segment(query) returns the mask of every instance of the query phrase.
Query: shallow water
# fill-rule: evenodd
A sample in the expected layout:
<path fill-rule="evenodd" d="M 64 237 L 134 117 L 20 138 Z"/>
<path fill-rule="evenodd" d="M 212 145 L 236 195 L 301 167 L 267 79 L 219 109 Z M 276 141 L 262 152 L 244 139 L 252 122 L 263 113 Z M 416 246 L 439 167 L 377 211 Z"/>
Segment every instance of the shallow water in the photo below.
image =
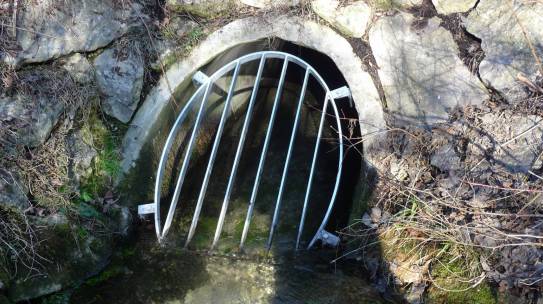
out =
<path fill-rule="evenodd" d="M 129 247 L 116 253 L 110 266 L 101 274 L 89 280 L 72 294 L 70 303 L 244 303 L 382 303 L 381 298 L 355 270 L 359 266 L 346 264 L 332 265 L 328 262 L 335 253 L 320 251 L 305 252 L 300 255 L 271 260 L 235 256 L 231 255 L 216 256 L 172 248 L 162 248 L 156 245 L 152 234 L 148 233 L 141 237 L 134 247 Z M 352 270 L 346 272 L 341 269 Z"/>

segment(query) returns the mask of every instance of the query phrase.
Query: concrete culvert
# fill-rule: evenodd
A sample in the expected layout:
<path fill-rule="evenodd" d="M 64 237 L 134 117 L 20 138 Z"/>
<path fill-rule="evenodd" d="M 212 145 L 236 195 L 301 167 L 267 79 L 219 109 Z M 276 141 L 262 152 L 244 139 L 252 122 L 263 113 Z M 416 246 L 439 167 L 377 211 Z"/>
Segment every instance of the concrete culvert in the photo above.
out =
<path fill-rule="evenodd" d="M 254 253 L 269 251 L 274 243 L 274 250 L 311 248 L 318 243 L 334 247 L 338 246 L 339 238 L 326 230 L 334 231 L 346 226 L 362 164 L 362 145 L 352 145 L 347 156 L 343 148 L 351 138 L 360 136 L 357 114 L 347 83 L 333 61 L 322 53 L 279 39 L 258 41 L 236 46 L 220 54 L 194 74 L 191 82 L 176 88 L 172 103 L 180 106 L 179 115 L 174 111 L 165 112 L 176 119 L 163 120 L 163 129 L 154 137 L 147 153 L 141 155 L 147 165 L 150 158 L 159 164 L 148 173 L 155 184 L 153 203 L 140 206 L 140 214 L 154 213 L 155 228 L 158 240 L 163 243 L 169 241 L 194 249 L 209 248 L 230 251 L 238 248 Z M 135 168 L 139 176 L 146 171 Z M 165 237 L 172 229 L 175 236 Z"/>
<path fill-rule="evenodd" d="M 189 301 L 228 301 L 241 296 L 248 302 L 275 301 L 287 303 L 310 299 L 319 302 L 331 297 L 349 303 L 363 295 L 364 299 L 377 299 L 376 294 L 361 281 L 344 280 L 341 276 L 318 275 L 318 282 L 314 281 L 314 267 L 328 268 L 327 263 L 335 257 L 338 245 L 337 232 L 348 225 L 359 211 L 364 184 L 364 154 L 361 143 L 356 143 L 363 133 L 374 132 L 381 125 L 382 112 L 377 91 L 348 42 L 327 27 L 295 18 L 280 17 L 276 21 L 277 28 L 270 32 L 257 25 L 261 20 L 252 18 L 235 22 L 209 36 L 184 60 L 173 65 L 150 93 L 138 111 L 124 139 L 122 167 L 127 176 L 120 182 L 127 190 L 125 200 L 138 203 L 161 201 L 142 207 L 141 213 L 155 213 L 147 219 L 162 245 L 159 255 L 147 253 L 148 247 L 157 245 L 155 237 L 139 244 L 137 249 L 143 253 L 128 264 L 144 259 L 148 265 L 137 271 L 139 277 L 149 277 L 152 267 L 162 267 L 160 260 L 178 260 L 191 266 L 173 266 L 164 272 L 186 271 L 193 278 L 177 289 L 164 281 L 165 294 Z M 246 221 L 276 99 L 276 112 L 250 222 L 245 235 Z M 300 223 L 317 140 L 320 136 L 319 145 L 303 231 L 298 240 Z M 107 288 L 99 293 L 114 299 L 161 298 L 151 289 L 136 297 L 123 292 L 121 297 Z M 237 59 L 254 57 L 237 68 L 235 63 L 207 87 L 206 79 Z M 376 115 L 368 116 L 375 124 L 359 125 L 359 111 L 371 106 Z M 163 152 L 176 121 L 185 108 L 186 115 L 172 139 L 168 154 Z M 337 99 L 322 111 L 327 95 L 337 93 Z M 93 288 L 77 292 L 74 299 L 86 299 Z M 343 48 L 337 48 L 322 36 L 332 36 Z M 112 284 L 136 284 L 132 279 L 120 279 Z M 178 179 L 184 167 L 186 171 L 182 187 L 178 187 Z M 269 236 L 276 209 L 277 219 L 273 237 Z M 139 236 L 147 240 L 153 233 L 148 229 Z M 221 257 L 201 258 L 208 251 Z M 237 172 L 230 188 L 229 184 L 234 166 Z M 277 200 L 282 187 L 281 207 L 277 209 Z M 230 192 L 226 210 L 224 204 L 226 192 Z M 356 283 L 355 294 L 346 290 Z M 305 79 L 309 66 L 315 70 Z M 252 99 L 257 78 L 258 91 Z M 163 173 L 159 168 L 164 154 Z M 205 99 L 199 118 L 200 102 Z M 191 138 L 197 124 L 199 131 Z M 170 212 L 172 198 L 176 205 Z M 285 166 L 289 153 L 291 162 Z M 318 133 L 322 117 L 322 131 Z M 204 197 L 201 190 L 207 186 Z M 223 215 L 224 224 L 218 224 Z M 257 262 L 265 257 L 266 263 Z M 239 163 L 235 164 L 239 150 Z M 193 100 L 193 107 L 186 107 Z"/>

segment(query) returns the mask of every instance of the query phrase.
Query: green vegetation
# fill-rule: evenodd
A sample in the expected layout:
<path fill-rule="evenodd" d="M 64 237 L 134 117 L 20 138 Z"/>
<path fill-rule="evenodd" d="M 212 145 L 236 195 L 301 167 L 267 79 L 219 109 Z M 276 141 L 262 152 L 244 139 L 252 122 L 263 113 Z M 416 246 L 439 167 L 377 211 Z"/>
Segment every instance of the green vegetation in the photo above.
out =
<path fill-rule="evenodd" d="M 466 291 L 456 292 L 451 292 L 442 290 L 432 287 L 429 289 L 427 297 L 427 303 L 434 304 L 440 303 L 461 304 L 469 303 L 480 304 L 493 304 L 498 302 L 497 297 L 491 286 L 486 283 L 481 283 L 481 285 Z M 465 288 L 465 285 L 456 283 L 448 286 L 448 288 Z"/>
<path fill-rule="evenodd" d="M 217 224 L 217 218 L 201 216 L 198 222 L 197 230 L 191 243 L 194 247 L 198 249 L 207 248 L 211 245 L 216 228 Z"/>
<path fill-rule="evenodd" d="M 394 0 L 371 0 L 371 6 L 378 10 L 383 11 L 387 11 L 391 10 L 396 7 L 393 1 Z"/>
<path fill-rule="evenodd" d="M 205 34 L 204 29 L 200 26 L 198 26 L 196 27 L 187 33 L 187 43 L 191 45 L 191 46 L 195 46 L 204 36 Z"/>
<path fill-rule="evenodd" d="M 111 265 L 99 274 L 98 275 L 91 278 L 86 281 L 85 284 L 89 286 L 96 286 L 103 282 L 104 282 L 123 273 L 123 268 L 119 265 Z"/>
<path fill-rule="evenodd" d="M 173 29 L 167 26 L 162 29 L 162 33 L 165 38 L 172 40 L 177 41 L 180 47 L 175 49 L 173 52 L 165 56 L 162 60 L 162 65 L 164 66 L 165 70 L 180 59 L 188 55 L 192 50 L 207 34 L 203 26 L 198 25 L 187 33 L 182 37 L 177 37 L 177 35 Z"/>
<path fill-rule="evenodd" d="M 68 292 L 60 292 L 45 297 L 41 299 L 39 303 L 42 304 L 69 304 L 70 302 L 70 293 Z"/>
<path fill-rule="evenodd" d="M 182 13 L 187 13 L 206 19 L 213 19 L 223 17 L 227 15 L 233 14 L 236 10 L 237 6 L 235 1 L 227 0 L 222 2 L 203 3 L 191 4 L 184 4 L 174 5 L 170 2 L 169 8 L 175 12 Z"/>
<path fill-rule="evenodd" d="M 98 212 L 95 208 L 90 205 L 85 203 L 86 202 L 80 202 L 78 205 L 78 215 L 81 217 L 89 219 L 102 217 L 102 214 Z"/>
<path fill-rule="evenodd" d="M 427 297 L 428 303 L 473 303 L 488 304 L 497 302 L 497 297 L 494 290 L 488 283 L 484 281 L 477 285 L 479 278 L 477 275 L 479 270 L 479 256 L 474 252 L 459 252 L 454 244 L 450 243 L 446 243 L 436 252 L 431 271 L 433 283 L 428 291 Z"/>
<path fill-rule="evenodd" d="M 92 168 L 92 173 L 84 179 L 80 191 L 80 199 L 86 202 L 90 201 L 94 197 L 103 195 L 111 185 L 113 181 L 120 173 L 120 158 L 118 148 L 120 142 L 120 138 L 106 127 L 106 125 L 99 118 L 97 112 L 91 112 L 82 129 L 83 140 L 88 144 L 92 146 L 97 150 L 98 154 L 93 163 Z"/>

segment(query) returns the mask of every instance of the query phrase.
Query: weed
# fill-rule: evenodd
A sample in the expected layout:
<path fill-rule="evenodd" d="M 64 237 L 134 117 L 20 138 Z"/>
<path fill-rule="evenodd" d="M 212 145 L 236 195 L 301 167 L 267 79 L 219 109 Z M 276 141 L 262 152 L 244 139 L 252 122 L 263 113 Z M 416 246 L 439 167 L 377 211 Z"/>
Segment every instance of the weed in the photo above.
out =
<path fill-rule="evenodd" d="M 83 202 L 80 202 L 78 208 L 78 215 L 81 217 L 89 219 L 92 218 L 99 218 L 102 216 L 95 208 L 88 204 Z"/>
<path fill-rule="evenodd" d="M 69 158 L 66 143 L 67 128 L 63 125 L 54 132 L 46 143 L 39 147 L 27 153 L 25 148 L 19 146 L 10 160 L 15 163 L 22 176 L 24 183 L 32 196 L 35 204 L 48 210 L 54 212 L 60 209 L 70 209 L 71 201 L 74 191 L 74 187 L 71 182 L 68 174 Z"/>
<path fill-rule="evenodd" d="M 36 250 L 39 244 L 33 227 L 29 223 L 25 215 L 15 210 L 8 209 L 0 206 L 0 277 L 4 274 L 8 276 L 13 276 L 23 269 L 27 270 L 28 275 L 39 273 L 45 259 L 38 254 Z M 17 265 L 24 266 L 18 269 Z"/>
<path fill-rule="evenodd" d="M 496 303 L 496 297 L 490 285 L 484 282 L 473 289 L 469 282 L 464 282 L 460 279 L 466 276 L 466 266 L 461 259 L 454 259 L 449 254 L 450 262 L 439 262 L 431 271 L 434 283 L 430 289 L 427 296 L 427 303 L 476 303 L 487 304 Z M 440 251 L 446 253 L 448 250 Z M 446 285 L 446 289 L 442 287 Z M 446 250 L 448 247 L 444 247 Z"/>

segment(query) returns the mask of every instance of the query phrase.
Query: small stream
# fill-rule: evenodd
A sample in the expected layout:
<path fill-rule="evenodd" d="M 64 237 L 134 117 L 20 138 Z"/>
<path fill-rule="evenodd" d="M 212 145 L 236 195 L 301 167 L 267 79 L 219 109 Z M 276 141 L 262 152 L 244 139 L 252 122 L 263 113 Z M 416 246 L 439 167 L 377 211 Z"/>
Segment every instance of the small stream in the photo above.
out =
<path fill-rule="evenodd" d="M 246 258 L 234 255 L 212 255 L 168 247 L 158 247 L 151 230 L 140 233 L 136 243 L 119 250 L 106 270 L 88 281 L 72 293 L 70 303 L 110 303 L 114 304 L 129 303 L 276 303 L 382 303 L 380 297 L 369 285 L 356 270 L 359 266 L 348 264 L 332 265 L 328 262 L 336 253 L 328 251 L 313 252 L 272 261 L 264 259 Z"/>

